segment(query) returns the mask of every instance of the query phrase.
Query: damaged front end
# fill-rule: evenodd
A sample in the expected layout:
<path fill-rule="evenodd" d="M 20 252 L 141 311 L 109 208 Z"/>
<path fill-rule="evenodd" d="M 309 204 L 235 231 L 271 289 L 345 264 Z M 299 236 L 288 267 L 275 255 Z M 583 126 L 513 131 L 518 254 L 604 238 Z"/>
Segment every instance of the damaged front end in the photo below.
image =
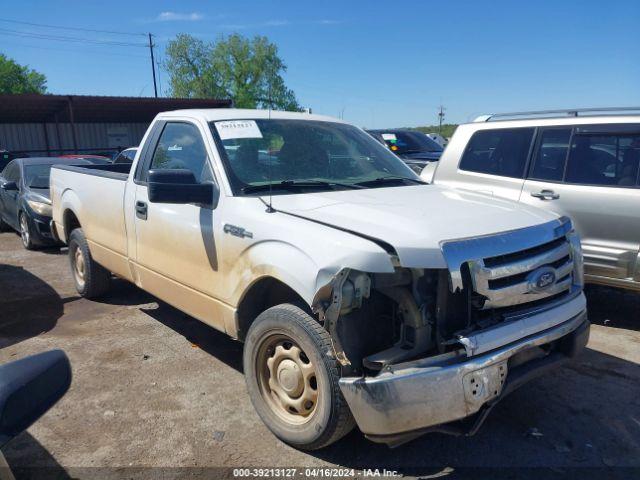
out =
<path fill-rule="evenodd" d="M 396 267 L 395 272 L 370 274 L 349 269 L 343 269 L 332 279 L 331 283 L 319 290 L 311 307 L 332 336 L 337 359 L 342 365 L 344 374 L 361 373 L 367 371 L 380 371 L 385 366 L 421 355 L 433 347 L 432 328 L 429 324 L 433 316 L 428 305 L 435 306 L 435 298 L 423 298 L 420 304 L 416 300 L 412 286 L 417 280 L 416 275 L 423 276 L 421 272 Z"/>
<path fill-rule="evenodd" d="M 582 291 L 582 270 L 580 250 L 567 219 L 495 236 L 443 243 L 442 248 L 449 269 L 404 269 L 396 258 L 394 273 L 369 273 L 348 269 L 341 270 L 315 296 L 312 307 L 333 339 L 336 357 L 342 366 L 341 389 L 361 430 L 374 440 L 396 445 L 434 429 L 451 433 L 474 433 L 495 401 L 526 380 L 573 356 L 584 347 L 589 333 L 585 301 Z M 537 282 L 544 272 L 544 289 Z"/>

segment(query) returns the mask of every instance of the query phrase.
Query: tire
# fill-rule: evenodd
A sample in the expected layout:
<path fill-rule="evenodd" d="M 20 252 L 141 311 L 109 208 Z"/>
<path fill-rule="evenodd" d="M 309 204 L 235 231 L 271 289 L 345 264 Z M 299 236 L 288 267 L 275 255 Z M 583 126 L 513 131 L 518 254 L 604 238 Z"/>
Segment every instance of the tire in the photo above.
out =
<path fill-rule="evenodd" d="M 24 212 L 20 212 L 18 218 L 19 222 L 19 233 L 21 237 L 22 243 L 26 250 L 35 250 L 36 246 L 33 241 L 32 233 L 28 218 Z"/>
<path fill-rule="evenodd" d="M 111 273 L 93 260 L 85 237 L 81 228 L 77 228 L 72 231 L 69 237 L 69 256 L 71 271 L 77 291 L 82 297 L 90 299 L 98 298 L 106 293 L 110 286 Z"/>
<path fill-rule="evenodd" d="M 315 319 L 298 307 L 290 304 L 283 304 L 268 309 L 259 315 L 250 327 L 244 344 L 243 361 L 245 378 L 249 395 L 255 409 L 265 424 L 278 438 L 294 447 L 305 450 L 316 450 L 335 442 L 351 431 L 355 425 L 355 421 L 339 388 L 340 368 L 334 354 L 330 335 Z M 280 394 L 276 394 L 272 386 L 272 380 Z"/>

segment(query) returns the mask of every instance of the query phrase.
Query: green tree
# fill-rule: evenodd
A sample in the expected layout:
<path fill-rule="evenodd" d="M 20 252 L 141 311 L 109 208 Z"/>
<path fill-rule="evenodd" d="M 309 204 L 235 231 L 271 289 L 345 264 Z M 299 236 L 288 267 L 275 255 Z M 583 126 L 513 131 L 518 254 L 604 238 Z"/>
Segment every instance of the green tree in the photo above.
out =
<path fill-rule="evenodd" d="M 180 34 L 169 42 L 166 49 L 166 57 L 163 65 L 170 77 L 170 94 L 175 97 L 200 98 L 231 98 L 236 108 L 266 108 L 271 104 L 273 108 L 285 110 L 301 110 L 292 89 L 287 88 L 281 75 L 286 71 L 286 66 L 278 54 L 277 46 L 262 35 L 249 39 L 237 34 L 223 37 L 212 43 L 208 43 L 187 34 Z"/>
<path fill-rule="evenodd" d="M 450 138 L 453 134 L 458 126 L 457 124 L 442 124 L 441 135 L 446 138 Z M 420 126 L 413 128 L 420 131 L 426 133 L 439 133 L 439 125 L 432 125 L 430 126 Z"/>
<path fill-rule="evenodd" d="M 46 93 L 46 77 L 42 74 L 26 66 L 19 64 L 12 59 L 0 53 L 0 94 Z"/>

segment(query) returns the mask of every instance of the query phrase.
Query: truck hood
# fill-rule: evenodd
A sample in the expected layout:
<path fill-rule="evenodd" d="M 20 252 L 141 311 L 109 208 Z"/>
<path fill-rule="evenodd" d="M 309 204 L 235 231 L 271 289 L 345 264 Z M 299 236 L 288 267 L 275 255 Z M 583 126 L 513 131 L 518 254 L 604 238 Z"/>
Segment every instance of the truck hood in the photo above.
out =
<path fill-rule="evenodd" d="M 555 214 L 533 207 L 479 193 L 465 192 L 437 185 L 410 186 L 273 196 L 272 205 L 276 210 L 386 243 L 394 248 L 402 266 L 410 268 L 447 268 L 439 245 L 442 241 L 488 235 L 542 224 L 558 218 Z"/>

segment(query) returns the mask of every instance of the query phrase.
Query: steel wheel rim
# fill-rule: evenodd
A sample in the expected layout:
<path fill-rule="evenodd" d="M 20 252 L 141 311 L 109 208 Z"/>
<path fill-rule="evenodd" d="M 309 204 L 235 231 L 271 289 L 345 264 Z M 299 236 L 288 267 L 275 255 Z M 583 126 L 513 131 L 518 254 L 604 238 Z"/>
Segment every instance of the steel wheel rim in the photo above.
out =
<path fill-rule="evenodd" d="M 20 233 L 22 240 L 24 246 L 27 247 L 28 246 L 30 242 L 30 238 L 28 226 L 25 215 L 23 214 L 21 215 L 20 216 Z"/>
<path fill-rule="evenodd" d="M 85 281 L 85 272 L 86 266 L 84 256 L 81 249 L 76 246 L 73 253 L 73 271 L 76 281 L 81 288 L 84 287 Z"/>
<path fill-rule="evenodd" d="M 256 369 L 261 395 L 272 412 L 287 423 L 300 425 L 309 422 L 316 412 L 319 398 L 318 377 L 313 364 L 307 355 L 297 343 L 286 335 L 279 334 L 269 336 L 262 341 L 258 348 L 256 359 Z"/>

